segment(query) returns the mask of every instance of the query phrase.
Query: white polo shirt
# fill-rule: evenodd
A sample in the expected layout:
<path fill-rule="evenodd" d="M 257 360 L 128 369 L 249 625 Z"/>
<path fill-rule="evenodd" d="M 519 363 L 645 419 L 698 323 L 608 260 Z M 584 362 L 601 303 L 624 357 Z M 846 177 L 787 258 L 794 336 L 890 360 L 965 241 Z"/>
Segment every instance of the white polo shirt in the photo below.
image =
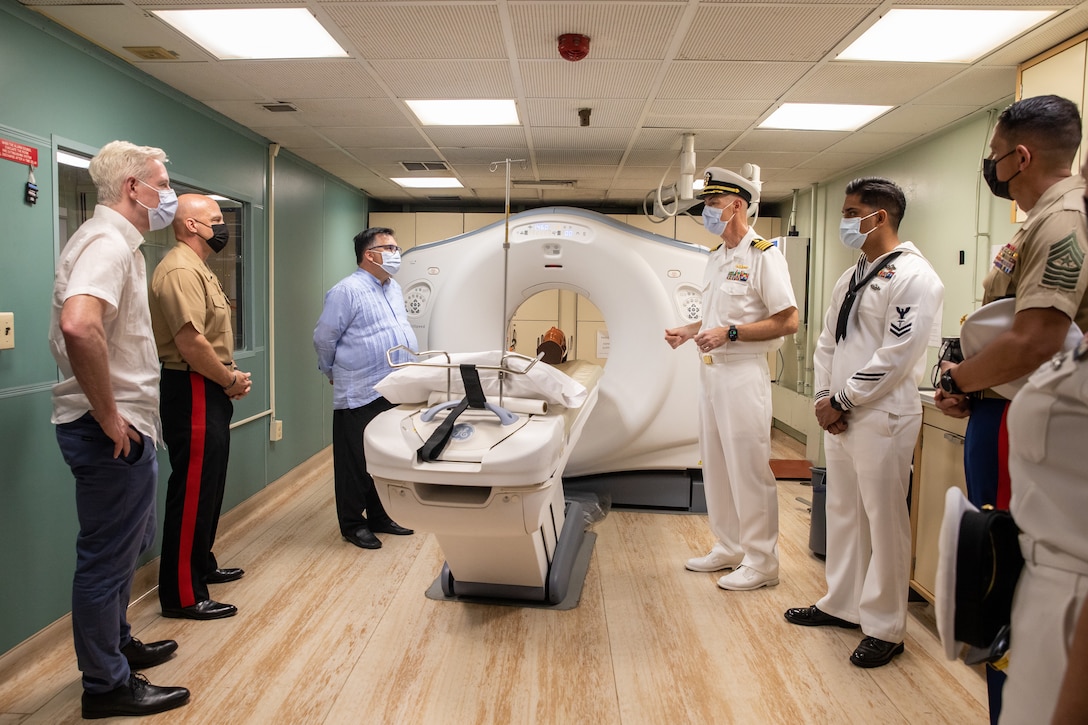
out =
<path fill-rule="evenodd" d="M 53 424 L 73 422 L 92 408 L 73 374 L 60 325 L 60 316 L 64 301 L 77 295 L 89 295 L 106 302 L 107 308 L 103 322 L 108 349 L 110 380 L 119 413 L 140 431 L 157 442 L 161 437 L 159 413 L 159 366 L 149 312 L 145 261 L 139 247 L 145 241 L 139 231 L 119 213 L 104 205 L 97 205 L 92 218 L 80 226 L 64 248 L 56 270 L 49 338 L 51 350 L 64 379 L 53 388 Z"/>

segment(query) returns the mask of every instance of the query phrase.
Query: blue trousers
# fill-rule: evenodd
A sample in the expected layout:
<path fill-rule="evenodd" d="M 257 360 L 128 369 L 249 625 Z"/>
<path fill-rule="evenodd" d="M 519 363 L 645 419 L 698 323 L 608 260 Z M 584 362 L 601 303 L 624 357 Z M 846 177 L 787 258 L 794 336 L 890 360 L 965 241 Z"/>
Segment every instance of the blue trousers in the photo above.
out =
<path fill-rule="evenodd" d="M 1008 401 L 996 399 L 973 400 L 965 437 L 965 470 L 969 501 L 979 507 L 986 504 L 995 505 L 998 498 L 998 482 L 1001 463 L 998 450 L 1001 423 Z M 990 719 L 991 725 L 996 725 L 1001 709 L 1003 688 L 1006 678 L 1005 673 L 987 665 L 986 670 Z"/>
<path fill-rule="evenodd" d="M 72 620 L 75 649 L 85 692 L 104 693 L 126 684 L 130 675 L 129 665 L 119 650 L 132 639 L 127 615 L 133 577 L 139 556 L 150 547 L 154 539 L 156 516 L 157 461 L 152 440 L 144 435 L 141 443 L 131 442 L 129 455 L 113 458 L 114 444 L 89 413 L 76 421 L 58 425 L 56 431 L 59 447 L 76 480 L 76 506 L 80 529 L 76 542 L 77 561 L 72 593 Z"/>

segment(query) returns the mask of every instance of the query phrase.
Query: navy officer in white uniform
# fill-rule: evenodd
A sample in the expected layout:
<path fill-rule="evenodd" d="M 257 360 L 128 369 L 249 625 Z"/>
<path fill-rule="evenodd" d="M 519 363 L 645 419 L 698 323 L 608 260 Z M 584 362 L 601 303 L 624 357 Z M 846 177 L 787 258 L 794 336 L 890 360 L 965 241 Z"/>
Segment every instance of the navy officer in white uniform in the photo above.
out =
<path fill-rule="evenodd" d="M 747 221 L 759 199 L 760 182 L 719 167 L 707 168 L 700 196 L 704 201 L 703 225 L 722 240 L 710 254 L 703 282 L 702 321 L 664 331 L 666 340 L 674 349 L 691 338 L 700 354 L 700 445 L 709 524 L 716 541 L 707 555 L 687 560 L 686 569 L 701 572 L 734 570 L 717 581 L 720 588 L 741 591 L 779 584 L 778 536 L 779 532 L 776 481 L 770 468 L 771 392 L 767 353 L 779 349 L 785 336 L 798 330 L 798 311 L 785 259 L 777 247 L 759 238 Z"/>

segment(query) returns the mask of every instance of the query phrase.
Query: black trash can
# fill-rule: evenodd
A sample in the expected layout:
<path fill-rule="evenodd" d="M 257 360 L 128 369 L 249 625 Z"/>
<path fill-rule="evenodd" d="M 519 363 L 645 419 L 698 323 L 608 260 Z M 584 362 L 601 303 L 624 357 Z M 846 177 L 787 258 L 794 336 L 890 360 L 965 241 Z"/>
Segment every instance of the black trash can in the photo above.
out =
<path fill-rule="evenodd" d="M 809 542 L 809 547 L 813 554 L 822 559 L 826 556 L 826 469 L 822 467 L 812 467 L 812 495 L 811 518 Z"/>

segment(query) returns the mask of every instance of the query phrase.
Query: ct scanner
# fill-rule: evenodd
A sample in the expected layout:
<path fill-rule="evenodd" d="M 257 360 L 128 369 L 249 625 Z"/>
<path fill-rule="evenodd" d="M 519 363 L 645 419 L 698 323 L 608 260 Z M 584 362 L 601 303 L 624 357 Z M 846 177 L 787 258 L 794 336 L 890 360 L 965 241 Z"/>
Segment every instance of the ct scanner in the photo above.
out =
<path fill-rule="evenodd" d="M 367 464 L 385 508 L 398 523 L 434 533 L 447 560 L 436 582 L 445 598 L 464 596 L 561 604 L 571 587 L 576 561 L 588 561 L 593 535 L 586 533 L 580 503 L 564 504 L 563 479 L 571 476 L 632 471 L 685 472 L 698 468 L 697 387 L 699 358 L 695 349 L 672 350 L 664 340 L 664 330 L 700 319 L 701 282 L 708 254 L 707 249 L 644 232 L 590 211 L 551 207 L 520 213 L 509 218 L 509 249 L 505 223 L 407 251 L 397 275 L 421 351 L 414 361 L 398 368 L 376 388 L 399 406 L 378 416 L 364 431 Z M 605 368 L 575 360 L 555 367 L 496 349 L 505 339 L 510 316 L 535 293 L 556 288 L 572 290 L 593 302 L 605 317 L 611 347 Z M 548 376 L 560 376 L 564 390 L 550 390 Z M 460 401 L 456 421 L 451 420 L 450 399 Z M 462 354 L 484 350 L 483 357 L 469 359 Z M 423 369 L 423 378 L 402 368 Z"/>
<path fill-rule="evenodd" d="M 541 291 L 558 288 L 573 291 L 590 300 L 603 313 L 610 339 L 610 350 L 595 410 L 567 466 L 565 477 L 620 471 L 686 470 L 699 468 L 697 415 L 698 353 L 690 346 L 673 351 L 664 341 L 664 329 L 701 319 L 701 287 L 708 249 L 652 234 L 591 211 L 569 208 L 542 208 L 511 215 L 504 305 L 504 221 L 457 237 L 407 250 L 396 278 L 404 291 L 409 318 L 422 350 L 439 349 L 454 352 L 497 349 L 505 340 L 508 320 L 502 319 L 504 308 L 511 317 L 521 303 Z"/>

